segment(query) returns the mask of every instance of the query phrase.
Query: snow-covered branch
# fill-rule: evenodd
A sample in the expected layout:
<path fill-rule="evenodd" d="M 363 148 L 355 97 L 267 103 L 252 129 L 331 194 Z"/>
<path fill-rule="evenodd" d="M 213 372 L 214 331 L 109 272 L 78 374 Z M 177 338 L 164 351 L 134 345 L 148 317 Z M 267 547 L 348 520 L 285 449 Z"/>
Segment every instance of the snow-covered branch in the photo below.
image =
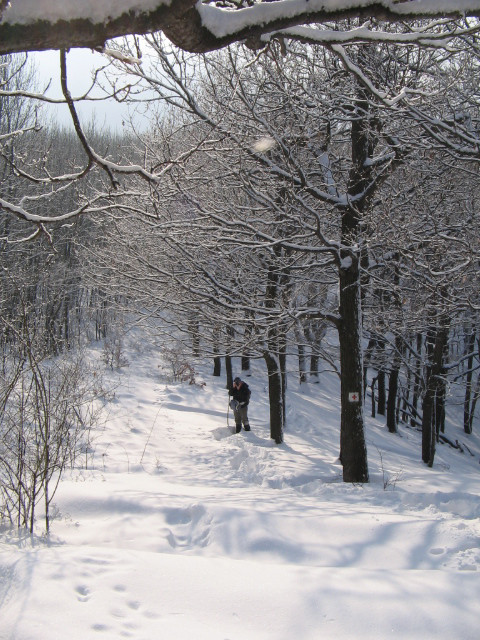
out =
<path fill-rule="evenodd" d="M 373 29 L 370 19 L 363 25 L 353 29 L 341 30 L 329 28 L 323 25 L 319 27 L 301 26 L 289 28 L 271 33 L 267 33 L 262 36 L 262 41 L 267 42 L 274 37 L 283 37 L 302 42 L 315 45 L 341 45 L 357 43 L 386 43 L 404 45 L 416 45 L 421 47 L 453 49 L 452 39 L 474 35 L 479 31 L 480 25 L 475 22 L 474 26 L 452 28 L 451 21 L 440 20 L 428 23 L 420 28 L 413 28 L 408 31 L 387 31 L 381 28 Z"/>
<path fill-rule="evenodd" d="M 235 3 L 231 4 L 191 0 L 70 0 L 56 2 L 50 0 L 13 0 L 0 3 L 0 53 L 79 47 L 102 48 L 107 40 L 128 34 L 146 34 L 162 30 L 173 43 L 188 51 L 203 52 L 218 49 L 231 43 L 245 40 L 260 41 L 261 35 L 304 24 L 323 23 L 355 18 L 363 21 L 373 19 L 394 23 L 403 23 L 409 20 L 445 18 L 480 17 L 480 0 L 407 0 L 401 3 L 394 0 L 278 0 L 274 2 Z M 438 40 L 436 35 L 419 34 L 410 37 L 418 42 Z M 383 33 L 376 36 L 384 40 L 390 38 L 390 34 Z M 446 29 L 443 36 L 449 37 Z M 361 37 L 369 39 L 366 33 Z"/>

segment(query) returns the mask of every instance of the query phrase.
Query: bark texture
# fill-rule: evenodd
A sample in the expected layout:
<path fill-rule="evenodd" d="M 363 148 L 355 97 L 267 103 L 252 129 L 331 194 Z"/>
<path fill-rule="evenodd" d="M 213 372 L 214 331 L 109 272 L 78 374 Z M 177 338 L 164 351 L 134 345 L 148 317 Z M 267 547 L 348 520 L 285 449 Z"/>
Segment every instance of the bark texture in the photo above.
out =
<path fill-rule="evenodd" d="M 280 2 L 272 3 L 271 16 L 266 8 L 258 19 L 254 18 L 249 26 L 245 26 L 245 21 L 241 21 L 238 28 L 232 27 L 230 33 L 219 38 L 202 25 L 201 18 L 196 6 L 196 0 L 171 0 L 170 5 L 161 4 L 153 11 L 130 10 L 117 17 L 95 23 L 88 19 L 79 19 L 51 21 L 41 20 L 25 25 L 0 22 L 0 54 L 51 49 L 65 49 L 78 47 L 101 48 L 107 40 L 131 34 L 144 34 L 161 31 L 175 44 L 186 51 L 201 53 L 218 49 L 235 42 L 246 41 L 252 47 L 261 47 L 260 36 L 265 33 L 272 34 L 279 30 L 293 26 L 357 18 L 362 21 L 373 19 L 393 23 L 426 18 L 459 18 L 465 15 L 480 17 L 480 3 L 473 2 L 470 12 L 462 12 L 453 1 L 437 10 L 426 11 L 414 0 L 393 4 L 387 8 L 380 2 L 373 2 L 362 5 L 354 1 L 345 6 L 319 9 L 306 2 L 304 10 L 295 15 L 290 15 L 286 8 L 284 15 L 277 11 Z M 255 6 L 241 10 L 255 12 Z M 1 1 L 0 11 L 5 3 Z"/>

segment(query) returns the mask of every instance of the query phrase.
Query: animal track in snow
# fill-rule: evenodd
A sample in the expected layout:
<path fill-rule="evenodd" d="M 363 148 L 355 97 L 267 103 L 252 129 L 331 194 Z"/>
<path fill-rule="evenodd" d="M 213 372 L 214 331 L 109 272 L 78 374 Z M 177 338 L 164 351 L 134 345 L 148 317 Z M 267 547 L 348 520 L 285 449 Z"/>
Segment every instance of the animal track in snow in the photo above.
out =
<path fill-rule="evenodd" d="M 212 517 L 202 504 L 196 504 L 186 508 L 175 509 L 171 508 L 165 511 L 165 521 L 168 526 L 162 529 L 163 536 L 167 539 L 168 543 L 172 549 L 185 550 L 192 549 L 196 547 L 206 547 L 209 543 Z"/>
<path fill-rule="evenodd" d="M 83 585 L 78 585 L 75 590 L 77 593 L 77 599 L 81 602 L 85 602 L 89 600 L 90 596 L 90 591 L 87 586 Z"/>
<path fill-rule="evenodd" d="M 134 594 L 129 594 L 126 586 L 122 584 L 117 584 L 112 587 L 114 594 L 113 605 L 109 610 L 107 619 L 94 622 L 91 627 L 94 632 L 108 632 L 115 635 L 115 637 L 130 638 L 135 638 L 140 637 L 144 619 L 147 620 L 157 619 L 160 615 L 154 611 L 144 608 L 141 602 L 133 597 Z M 88 591 L 87 587 L 78 587 L 77 591 L 84 589 Z"/>

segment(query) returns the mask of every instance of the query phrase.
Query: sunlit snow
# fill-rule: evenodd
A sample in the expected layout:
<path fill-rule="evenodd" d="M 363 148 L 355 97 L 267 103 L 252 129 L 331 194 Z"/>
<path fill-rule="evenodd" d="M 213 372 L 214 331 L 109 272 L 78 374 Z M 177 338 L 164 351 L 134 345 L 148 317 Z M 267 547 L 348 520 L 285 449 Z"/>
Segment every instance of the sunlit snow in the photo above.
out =
<path fill-rule="evenodd" d="M 440 446 L 433 469 L 420 462 L 420 433 L 402 426 L 398 436 L 387 433 L 383 420 L 368 419 L 367 436 L 371 482 L 361 487 L 343 483 L 338 459 L 339 421 L 338 382 L 331 374 L 321 373 L 319 384 L 298 385 L 292 370 L 288 390 L 288 425 L 284 444 L 277 447 L 269 437 L 266 374 L 261 361 L 252 364 L 250 421 L 253 431 L 231 435 L 224 378 L 212 378 L 210 364 L 197 364 L 196 385 L 170 382 L 168 368 L 147 337 L 139 338 L 125 353 L 130 365 L 107 376 L 106 425 L 92 434 L 84 459 L 88 469 L 75 468 L 62 481 L 55 500 L 57 513 L 49 541 L 41 536 L 41 520 L 35 537 L 4 527 L 0 536 L 0 636 L 6 640 L 164 639 L 187 640 L 398 639 L 473 640 L 478 637 L 478 605 L 480 593 L 480 478 L 478 422 L 473 436 L 464 436 L 459 422 L 448 422 L 449 435 L 467 443 L 472 455 Z"/>

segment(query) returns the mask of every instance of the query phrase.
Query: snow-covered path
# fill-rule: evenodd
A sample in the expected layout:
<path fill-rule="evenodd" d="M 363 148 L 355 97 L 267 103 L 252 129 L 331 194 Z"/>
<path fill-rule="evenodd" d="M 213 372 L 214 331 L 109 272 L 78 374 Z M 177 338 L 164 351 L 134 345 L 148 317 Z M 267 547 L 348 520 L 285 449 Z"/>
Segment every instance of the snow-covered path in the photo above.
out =
<path fill-rule="evenodd" d="M 259 364 L 249 382 L 253 391 L 250 413 L 254 431 L 231 436 L 227 428 L 225 381 L 204 373 L 205 387 L 160 382 L 157 357 L 153 353 L 132 358 L 128 369 L 122 371 L 105 428 L 93 435 L 86 470 L 76 471 L 62 482 L 56 500 L 58 514 L 49 544 L 5 530 L 0 539 L 0 638 L 11 640 L 69 640 L 134 638 L 138 640 L 247 640 L 428 638 L 472 640 L 478 638 L 480 582 L 480 466 L 477 460 L 442 448 L 432 471 L 419 463 L 418 433 L 403 431 L 401 436 L 388 435 L 381 423 L 370 421 L 368 431 L 371 483 L 366 486 L 343 485 L 337 461 L 338 421 L 334 381 L 327 379 L 301 390 L 290 382 L 287 441 L 278 447 L 269 439 L 265 376 Z M 478 437 L 468 443 L 475 449 Z"/>

